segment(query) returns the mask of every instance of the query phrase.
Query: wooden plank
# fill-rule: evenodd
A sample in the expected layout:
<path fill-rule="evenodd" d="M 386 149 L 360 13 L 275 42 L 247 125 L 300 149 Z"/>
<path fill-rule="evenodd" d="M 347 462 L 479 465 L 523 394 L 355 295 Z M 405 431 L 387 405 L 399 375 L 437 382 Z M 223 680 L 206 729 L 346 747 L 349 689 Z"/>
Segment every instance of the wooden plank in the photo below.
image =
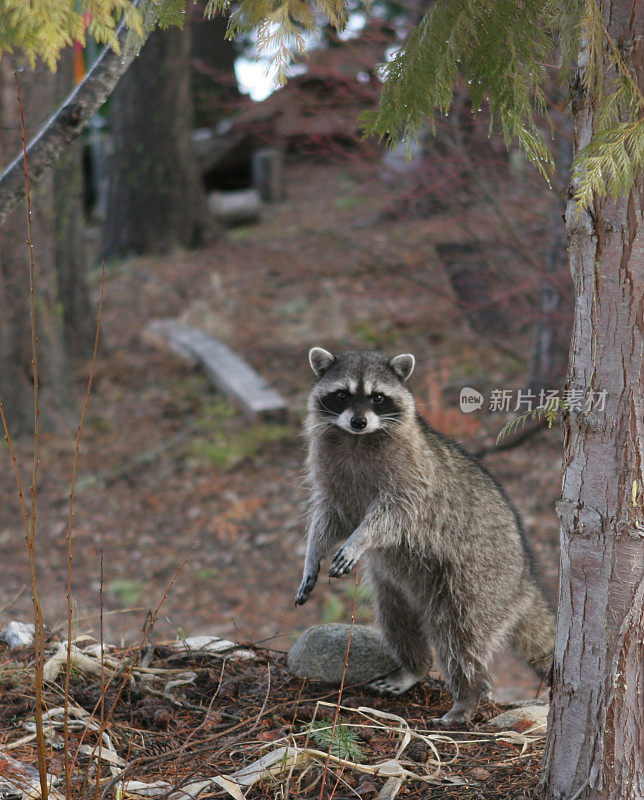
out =
<path fill-rule="evenodd" d="M 279 202 L 284 199 L 283 152 L 281 148 L 275 147 L 265 147 L 254 152 L 252 160 L 252 184 L 259 192 L 262 202 Z"/>
<path fill-rule="evenodd" d="M 174 351 L 184 356 L 189 354 L 200 364 L 213 384 L 244 412 L 250 420 L 281 421 L 287 419 L 288 409 L 286 401 L 278 392 L 268 386 L 265 380 L 251 366 L 224 344 L 196 328 L 182 325 L 172 320 L 154 320 L 148 328 L 156 336 L 162 336 Z"/>

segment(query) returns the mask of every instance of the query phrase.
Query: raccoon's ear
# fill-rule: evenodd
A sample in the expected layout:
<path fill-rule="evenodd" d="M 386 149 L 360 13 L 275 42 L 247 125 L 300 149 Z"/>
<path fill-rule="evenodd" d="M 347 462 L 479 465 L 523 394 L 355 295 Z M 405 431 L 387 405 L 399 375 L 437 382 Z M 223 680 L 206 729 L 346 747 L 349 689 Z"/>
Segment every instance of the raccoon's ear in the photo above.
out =
<path fill-rule="evenodd" d="M 415 357 L 411 354 L 402 354 L 393 358 L 389 361 L 389 365 L 400 379 L 401 381 L 406 382 L 413 372 L 415 364 Z"/>
<path fill-rule="evenodd" d="M 312 370 L 318 378 L 322 376 L 335 360 L 335 356 L 325 349 L 318 347 L 314 347 L 309 352 L 309 360 Z"/>

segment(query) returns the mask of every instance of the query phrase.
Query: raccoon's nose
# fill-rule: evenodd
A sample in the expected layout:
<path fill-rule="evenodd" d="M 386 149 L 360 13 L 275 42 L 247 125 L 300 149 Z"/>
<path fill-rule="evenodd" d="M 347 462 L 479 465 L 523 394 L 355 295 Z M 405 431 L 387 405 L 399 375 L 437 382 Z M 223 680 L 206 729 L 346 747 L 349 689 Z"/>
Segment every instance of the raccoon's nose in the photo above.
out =
<path fill-rule="evenodd" d="M 350 424 L 352 428 L 356 430 L 360 430 L 364 429 L 367 425 L 367 421 L 365 417 L 361 415 L 355 414 L 350 420 Z"/>

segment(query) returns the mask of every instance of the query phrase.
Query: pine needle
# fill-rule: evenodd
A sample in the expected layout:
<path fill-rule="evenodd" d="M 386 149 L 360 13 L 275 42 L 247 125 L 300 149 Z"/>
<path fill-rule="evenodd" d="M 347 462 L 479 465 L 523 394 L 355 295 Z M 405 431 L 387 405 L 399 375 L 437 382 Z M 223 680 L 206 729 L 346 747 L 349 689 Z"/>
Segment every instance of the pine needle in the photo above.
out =
<path fill-rule="evenodd" d="M 365 756 L 365 752 L 358 735 L 355 730 L 345 724 L 342 719 L 339 719 L 333 733 L 331 724 L 323 721 L 314 721 L 307 726 L 305 730 L 320 747 L 327 751 L 331 745 L 331 754 L 336 757 L 354 761 L 361 761 Z"/>

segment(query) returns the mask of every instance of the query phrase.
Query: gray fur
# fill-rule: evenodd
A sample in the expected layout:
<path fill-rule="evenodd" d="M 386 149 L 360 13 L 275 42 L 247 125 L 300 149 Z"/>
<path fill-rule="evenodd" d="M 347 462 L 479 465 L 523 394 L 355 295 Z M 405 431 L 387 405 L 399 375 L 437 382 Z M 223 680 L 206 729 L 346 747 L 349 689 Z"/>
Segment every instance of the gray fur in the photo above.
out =
<path fill-rule="evenodd" d="M 316 376 L 320 377 L 327 368 L 333 363 L 334 359 L 333 355 L 328 351 L 322 348 L 317 347 L 311 349 L 309 353 L 309 362 Z"/>
<path fill-rule="evenodd" d="M 305 432 L 308 444 L 307 467 L 310 496 L 306 554 L 303 578 L 295 601 L 297 605 L 306 602 L 317 580 L 321 560 L 343 542 L 332 561 L 329 573 L 333 578 L 349 572 L 360 559 L 373 586 L 378 623 L 386 640 L 404 667 L 406 687 L 410 673 L 422 679 L 431 665 L 430 642 L 455 699 L 453 707 L 442 719 L 443 723 L 459 723 L 470 717 L 480 698 L 490 693 L 489 664 L 495 652 L 508 642 L 542 678 L 549 675 L 556 622 L 534 574 L 531 553 L 515 509 L 490 474 L 459 445 L 428 426 L 417 414 L 413 396 L 404 383 L 414 366 L 408 354 L 391 360 L 374 352 L 349 352 L 333 356 L 325 350 L 315 363 L 325 362 L 309 395 Z M 380 417 L 374 431 L 370 425 L 365 436 L 350 430 L 338 419 L 354 413 L 353 408 L 336 417 L 320 409 L 320 400 L 336 389 L 385 393 L 397 404 L 397 413 Z"/>

